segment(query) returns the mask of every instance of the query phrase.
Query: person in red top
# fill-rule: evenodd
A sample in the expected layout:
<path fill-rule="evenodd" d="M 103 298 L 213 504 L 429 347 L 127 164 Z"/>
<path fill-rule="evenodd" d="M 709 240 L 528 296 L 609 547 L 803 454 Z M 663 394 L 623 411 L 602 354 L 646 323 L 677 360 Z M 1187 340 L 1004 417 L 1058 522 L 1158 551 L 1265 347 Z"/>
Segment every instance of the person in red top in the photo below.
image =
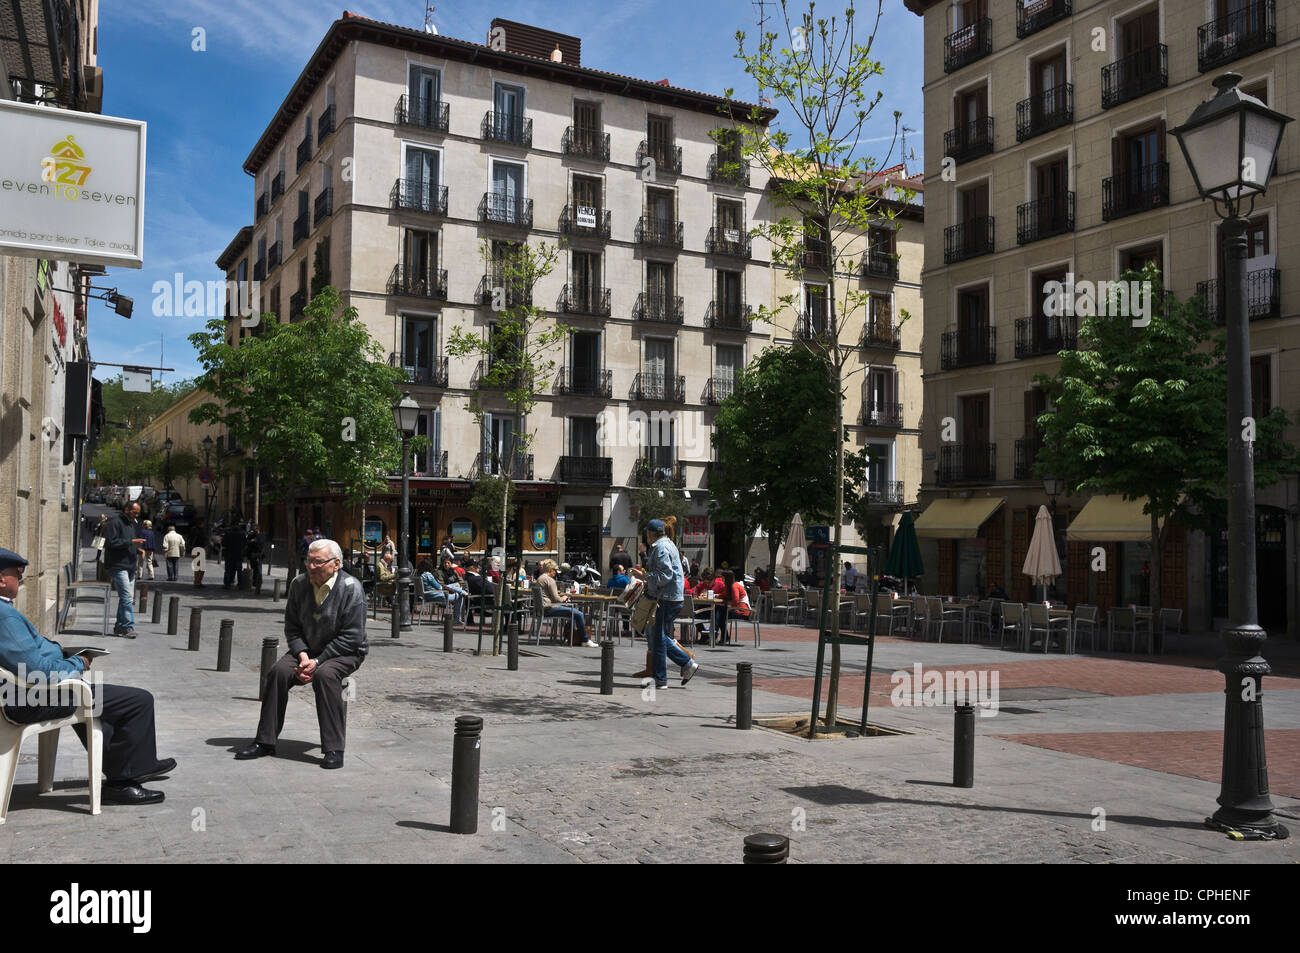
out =
<path fill-rule="evenodd" d="M 725 570 L 718 580 L 720 589 L 719 596 L 724 602 L 715 609 L 715 633 L 714 644 L 730 644 L 727 622 L 729 614 L 742 618 L 748 618 L 751 610 L 747 592 L 743 584 L 736 581 L 734 571 Z"/>
<path fill-rule="evenodd" d="M 699 574 L 698 581 L 691 591 L 693 595 L 703 595 L 712 591 L 714 586 L 715 573 L 710 567 L 704 567 Z"/>
<path fill-rule="evenodd" d="M 768 592 L 770 588 L 770 582 L 768 578 L 766 570 L 760 567 L 755 569 L 753 574 L 756 586 L 764 593 Z"/>

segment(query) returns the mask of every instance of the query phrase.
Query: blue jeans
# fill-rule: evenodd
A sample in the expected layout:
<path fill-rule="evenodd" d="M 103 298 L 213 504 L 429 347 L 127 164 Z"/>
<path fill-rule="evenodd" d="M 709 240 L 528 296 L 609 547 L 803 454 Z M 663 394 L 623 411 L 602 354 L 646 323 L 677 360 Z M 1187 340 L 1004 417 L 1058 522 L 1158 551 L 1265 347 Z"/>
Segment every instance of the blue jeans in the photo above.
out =
<path fill-rule="evenodd" d="M 544 618 L 569 618 L 576 631 L 581 642 L 589 641 L 584 616 L 582 612 L 573 606 L 552 606 L 544 610 Z"/>
<path fill-rule="evenodd" d="M 673 625 L 683 603 L 659 601 L 653 623 L 646 629 L 652 655 L 652 668 L 657 686 L 667 683 L 667 660 L 670 656 L 676 665 L 685 666 L 690 660 L 690 656 L 684 652 L 672 637 Z"/>
<path fill-rule="evenodd" d="M 118 596 L 118 604 L 115 627 L 115 634 L 134 627 L 134 615 L 133 610 L 135 573 L 129 570 L 122 569 L 110 572 L 110 578 L 113 586 Z"/>

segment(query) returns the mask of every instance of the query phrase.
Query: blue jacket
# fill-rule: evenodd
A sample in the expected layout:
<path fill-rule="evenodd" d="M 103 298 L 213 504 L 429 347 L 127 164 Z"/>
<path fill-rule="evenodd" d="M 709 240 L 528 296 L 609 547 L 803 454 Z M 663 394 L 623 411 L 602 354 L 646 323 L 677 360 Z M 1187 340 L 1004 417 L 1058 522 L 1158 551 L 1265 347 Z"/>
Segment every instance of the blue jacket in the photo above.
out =
<path fill-rule="evenodd" d="M 40 672 L 44 674 L 65 673 L 70 676 L 80 675 L 85 669 L 84 661 L 80 657 L 65 658 L 59 645 L 42 637 L 31 623 L 8 601 L 0 599 L 0 666 L 16 674 L 21 664 L 28 673 Z"/>
<path fill-rule="evenodd" d="M 425 572 L 420 575 L 423 596 L 436 603 L 446 603 L 448 594 L 432 572 Z"/>
<path fill-rule="evenodd" d="M 648 596 L 659 599 L 663 602 L 682 602 L 684 598 L 684 574 L 679 553 L 675 545 L 665 536 L 658 539 L 650 548 L 647 554 L 646 580 L 645 589 Z"/>
<path fill-rule="evenodd" d="M 620 571 L 610 577 L 607 583 L 607 587 L 613 589 L 625 589 L 632 583 L 627 575 Z"/>

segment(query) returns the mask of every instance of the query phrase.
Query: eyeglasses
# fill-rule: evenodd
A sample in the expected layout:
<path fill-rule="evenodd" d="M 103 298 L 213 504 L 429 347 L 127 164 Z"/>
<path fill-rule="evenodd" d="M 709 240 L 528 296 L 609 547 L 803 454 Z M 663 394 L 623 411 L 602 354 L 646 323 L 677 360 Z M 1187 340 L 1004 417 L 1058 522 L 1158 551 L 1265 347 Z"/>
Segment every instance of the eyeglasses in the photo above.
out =
<path fill-rule="evenodd" d="M 333 556 L 322 560 L 320 559 L 307 559 L 307 565 L 313 567 L 323 567 L 336 560 Z"/>

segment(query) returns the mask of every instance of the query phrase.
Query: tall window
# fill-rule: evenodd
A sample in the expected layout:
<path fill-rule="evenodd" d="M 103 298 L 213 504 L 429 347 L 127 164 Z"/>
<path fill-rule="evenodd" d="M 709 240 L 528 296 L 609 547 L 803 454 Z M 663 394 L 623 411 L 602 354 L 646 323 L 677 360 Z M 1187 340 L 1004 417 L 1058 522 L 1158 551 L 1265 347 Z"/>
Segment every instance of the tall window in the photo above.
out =
<path fill-rule="evenodd" d="M 524 166 L 516 163 L 496 161 L 492 165 L 492 186 L 489 211 L 492 220 L 511 224 L 523 222 L 524 176 Z"/>
<path fill-rule="evenodd" d="M 404 182 L 406 204 L 410 207 L 429 212 L 434 212 L 438 187 L 440 183 L 440 153 L 435 150 L 407 147 L 405 157 Z"/>
<path fill-rule="evenodd" d="M 436 409 L 422 410 L 417 419 L 417 436 L 426 437 L 429 441 L 429 445 L 424 451 L 413 454 L 412 474 L 416 476 L 447 476 L 442 472 L 441 461 L 441 411 Z"/>
<path fill-rule="evenodd" d="M 897 369 L 891 367 L 874 367 L 869 370 L 867 380 L 868 402 L 868 412 L 871 422 L 878 424 L 887 424 L 896 423 L 897 411 L 896 406 L 899 402 L 899 381 Z"/>
<path fill-rule="evenodd" d="M 670 382 L 674 375 L 673 342 L 669 340 L 650 338 L 645 340 L 645 362 L 643 372 L 642 388 L 648 397 L 662 399 L 671 393 Z"/>
<path fill-rule="evenodd" d="M 599 448 L 597 440 L 597 420 L 593 417 L 571 417 L 570 424 L 569 456 L 592 458 L 599 456 Z"/>
<path fill-rule="evenodd" d="M 578 394 L 595 395 L 599 393 L 601 363 L 600 332 L 583 332 L 571 333 L 571 366 L 572 392 Z"/>
<path fill-rule="evenodd" d="M 434 318 L 421 316 L 405 316 L 404 321 L 403 348 L 401 356 L 403 368 L 409 380 L 415 383 L 428 384 L 432 382 L 436 353 L 436 323 Z"/>
<path fill-rule="evenodd" d="M 667 480 L 672 478 L 676 455 L 675 442 L 675 423 L 670 414 L 651 414 L 646 426 L 647 436 L 646 456 L 652 468 L 655 478 Z"/>
<path fill-rule="evenodd" d="M 423 288 L 431 288 L 436 282 L 436 273 L 438 257 L 437 248 L 438 234 L 432 231 L 412 229 L 407 229 L 404 234 L 403 253 L 403 262 L 404 270 L 412 282 L 421 283 L 412 285 L 413 293 L 428 293 Z"/>
<path fill-rule="evenodd" d="M 717 304 L 720 316 L 732 322 L 740 320 L 743 308 L 742 276 L 740 272 L 720 270 L 716 273 L 717 287 L 716 285 Z"/>
<path fill-rule="evenodd" d="M 523 87 L 501 83 L 496 83 L 494 93 L 494 114 L 496 138 L 507 141 L 517 142 L 523 139 L 525 94 Z"/>
<path fill-rule="evenodd" d="M 588 313 L 597 312 L 602 297 L 601 268 L 601 257 L 599 253 L 581 252 L 573 252 L 571 266 L 572 301 L 577 310 Z"/>
<path fill-rule="evenodd" d="M 421 126 L 433 126 L 437 119 L 440 96 L 440 75 L 438 71 L 418 66 L 411 66 L 409 76 L 409 115 L 412 121 Z"/>
<path fill-rule="evenodd" d="M 1250 363 L 1251 387 L 1251 400 L 1252 414 L 1255 419 L 1259 420 L 1268 415 L 1272 408 L 1272 355 L 1267 354 L 1252 357 Z"/>
<path fill-rule="evenodd" d="M 647 119 L 647 139 L 650 153 L 655 159 L 658 166 L 663 167 L 671 166 L 675 160 L 674 140 L 672 118 L 668 116 L 650 115 Z"/>
<path fill-rule="evenodd" d="M 482 441 L 483 472 L 498 475 L 516 472 L 520 455 L 519 436 L 521 429 L 518 418 L 512 414 L 486 413 L 483 418 Z"/>
<path fill-rule="evenodd" d="M 805 285 L 804 290 L 804 308 L 805 322 L 809 331 L 818 334 L 825 334 L 829 329 L 829 318 L 827 304 L 827 287 L 823 285 Z"/>
<path fill-rule="evenodd" d="M 651 299 L 652 307 L 666 308 L 669 298 L 674 294 L 673 267 L 672 263 L 654 262 L 647 262 L 647 292 Z"/>

